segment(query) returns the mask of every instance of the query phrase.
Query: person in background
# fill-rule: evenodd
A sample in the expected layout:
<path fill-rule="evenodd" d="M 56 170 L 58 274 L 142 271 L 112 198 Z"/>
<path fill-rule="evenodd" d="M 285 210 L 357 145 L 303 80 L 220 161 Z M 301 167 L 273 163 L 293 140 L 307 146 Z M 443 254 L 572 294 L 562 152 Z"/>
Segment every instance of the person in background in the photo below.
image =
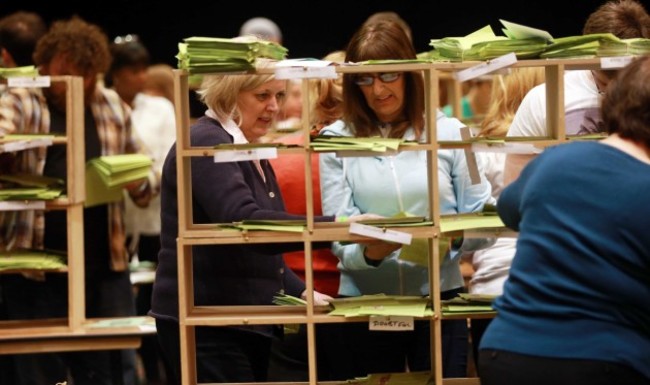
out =
<path fill-rule="evenodd" d="M 46 24 L 40 15 L 34 12 L 18 11 L 0 19 L 0 52 L 1 66 L 7 68 L 33 65 L 33 60 L 32 55 L 37 42 L 46 33 L 47 29 Z"/>
<path fill-rule="evenodd" d="M 650 226 L 650 210 L 646 193 L 650 188 L 650 56 L 634 60 L 609 82 L 602 101 L 601 118 L 608 137 L 599 141 L 578 141 L 548 148 L 525 167 L 518 179 L 504 189 L 498 202 L 499 215 L 507 226 L 519 232 L 517 249 L 503 295 L 494 302 L 497 314 L 483 336 L 480 348 L 480 369 L 481 385 L 545 384 L 570 385 L 649 384 L 650 380 L 650 242 L 647 231 Z"/>
<path fill-rule="evenodd" d="M 544 82 L 545 76 L 545 71 L 543 67 L 520 67 L 512 69 L 507 75 L 493 75 L 493 80 L 490 106 L 481 125 L 481 130 L 477 136 L 482 137 L 498 138 L 505 137 L 513 117 L 526 93 L 535 86 Z M 504 281 L 507 279 L 511 262 L 515 252 L 516 242 L 515 238 L 502 237 L 497 239 L 494 245 L 485 248 L 463 256 L 463 260 L 468 260 L 471 264 L 473 271 L 469 285 L 469 294 L 492 295 L 502 295 Z M 497 200 L 504 186 L 503 181 L 503 171 L 506 153 L 500 152 L 476 152 L 477 156 L 483 158 L 486 176 L 492 187 L 492 197 Z M 471 318 L 471 327 L 472 350 L 476 369 L 478 367 L 478 347 L 485 329 L 492 320 L 481 318 Z"/>
<path fill-rule="evenodd" d="M 389 217 L 401 214 L 429 216 L 427 151 L 403 151 L 396 155 L 348 158 L 337 158 L 332 152 L 320 155 L 320 173 L 323 213 L 330 215 L 355 215 L 370 212 Z M 420 72 L 351 73 L 343 75 L 343 118 L 322 129 L 319 134 L 364 137 L 378 136 L 426 142 L 424 78 Z M 415 331 L 399 332 L 369 331 L 366 323 L 349 323 L 340 325 L 338 333 L 332 333 L 329 343 L 338 345 L 336 365 L 332 365 L 332 380 L 342 380 L 377 373 L 431 370 L 430 321 L 415 321 Z M 339 258 L 340 282 L 338 294 L 343 297 L 378 294 L 429 296 L 428 266 L 400 259 L 400 244 L 374 241 L 354 244 L 333 243 L 333 252 Z M 471 182 L 463 150 L 439 150 L 438 157 L 440 208 L 434 208 L 443 214 L 450 214 L 480 211 L 490 196 L 490 185 L 483 177 L 477 185 Z M 346 62 L 360 62 L 368 60 L 415 60 L 416 52 L 408 36 L 399 24 L 392 20 L 380 20 L 373 23 L 365 23 L 353 35 L 346 49 Z M 466 377 L 468 333 L 466 321 L 442 321 L 443 374 L 447 377 Z M 442 255 L 440 288 L 444 299 L 452 298 L 465 289 L 460 271 L 458 250 Z M 438 110 L 436 115 L 438 140 L 460 140 L 462 123 L 446 116 Z"/>
<path fill-rule="evenodd" d="M 410 41 L 412 41 L 412 30 L 410 26 L 397 12 L 391 11 L 379 11 L 372 14 L 365 20 L 364 24 L 372 24 L 378 21 L 383 20 L 391 20 L 397 23 L 404 31 L 407 35 Z"/>
<path fill-rule="evenodd" d="M 160 179 L 164 160 L 176 137 L 176 126 L 174 105 L 165 95 L 173 94 L 173 78 L 172 67 L 164 64 L 147 67 L 142 91 L 136 94 L 133 103 L 132 121 L 134 134 L 142 146 L 142 151 L 153 160 L 153 166 L 157 178 Z M 157 191 L 147 207 L 141 208 L 125 199 L 126 209 L 125 221 L 132 263 L 138 266 L 148 262 L 155 269 L 160 249 L 161 213 L 160 197 Z M 164 384 L 164 378 L 160 370 L 161 366 L 165 369 L 166 376 L 170 375 L 170 366 L 161 354 L 157 336 L 143 336 L 141 347 L 137 350 L 141 358 L 147 383 L 151 385 Z M 151 307 L 152 282 L 137 284 L 136 309 L 138 315 L 146 315 Z"/>
<path fill-rule="evenodd" d="M 610 79 L 616 74 L 617 70 L 574 70 L 565 72 L 564 81 L 565 131 L 567 135 L 577 135 L 598 133 L 603 131 L 599 115 L 599 108 L 601 95 Z M 611 33 L 621 39 L 640 38 L 650 38 L 650 17 L 642 4 L 635 0 L 610 0 L 598 7 L 587 19 L 583 28 L 583 34 Z M 508 132 L 507 136 L 526 137 L 544 137 L 548 136 L 546 124 L 546 89 L 544 84 L 532 89 L 523 100 Z M 535 155 L 508 154 L 503 177 L 506 185 L 516 178 L 525 164 L 532 159 Z"/>
<path fill-rule="evenodd" d="M 281 131 L 284 130 L 296 130 L 302 128 L 302 81 L 299 79 L 290 79 L 288 84 L 287 96 L 282 106 L 278 115 L 275 130 Z"/>
<path fill-rule="evenodd" d="M 283 252 L 303 249 L 303 243 L 199 245 L 192 247 L 194 302 L 195 306 L 271 305 L 275 295 L 280 292 L 303 298 L 307 295 L 304 282 L 286 265 L 282 256 Z M 230 223 L 250 219 L 305 220 L 305 215 L 287 214 L 273 168 L 267 160 L 215 163 L 212 157 L 199 156 L 191 158 L 191 166 L 192 202 L 194 223 Z M 190 129 L 190 146 L 212 146 L 225 143 L 241 144 L 258 142 L 271 128 L 286 94 L 287 81 L 275 79 L 274 74 L 240 75 L 205 75 L 199 94 L 209 110 Z M 198 382 L 263 382 L 267 377 L 272 337 L 281 336 L 282 330 L 276 325 L 234 325 L 221 327 L 196 326 L 195 330 L 197 355 L 196 361 Z M 162 208 L 161 248 L 154 284 L 151 315 L 156 318 L 156 326 L 163 349 L 177 374 L 174 383 L 179 383 L 181 356 L 179 341 L 178 257 L 176 240 L 179 233 L 178 221 L 177 150 L 175 144 L 170 150 L 163 165 L 161 199 Z M 329 296 L 314 291 L 316 304 L 326 304 Z M 335 216 L 315 216 L 316 221 L 335 221 Z M 313 244 L 314 248 L 328 247 L 330 242 Z M 351 220 L 368 218 L 368 216 L 359 216 Z"/>
<path fill-rule="evenodd" d="M 0 67 L 10 68 L 33 65 L 33 52 L 38 40 L 47 32 L 47 27 L 41 16 L 37 13 L 22 11 L 17 11 L 0 19 Z M 0 355 L 0 384 L 8 384 L 17 382 L 14 372 L 16 368 L 12 356 Z M 4 320 L 8 317 L 3 294 L 3 279 L 0 275 L 0 320 Z M 7 221 L 11 223 L 11 214 L 0 212 L 0 231 L 7 227 L 3 222 Z M 3 169 L 3 165 L 10 163 L 8 154 L 0 154 L 0 174 L 9 171 Z M 6 90 L 6 85 L 0 83 L 0 93 Z M 0 239 L 0 251 L 5 249 Z"/>
<path fill-rule="evenodd" d="M 128 34 L 128 35 L 116 37 L 110 47 L 112 58 L 111 65 L 104 78 L 105 86 L 114 89 L 127 104 L 133 108 L 136 96 L 143 91 L 147 75 L 147 69 L 150 64 L 150 56 L 146 47 L 141 43 L 136 35 Z"/>
<path fill-rule="evenodd" d="M 339 76 L 335 79 L 314 79 L 310 84 L 310 101 L 312 101 L 310 109 L 310 114 L 311 120 L 310 125 L 312 133 L 317 133 L 323 128 L 333 123 L 342 117 L 342 105 L 343 101 L 342 94 L 342 77 Z M 345 61 L 345 52 L 341 50 L 337 50 L 327 55 L 322 59 L 336 63 L 341 63 Z"/>
<path fill-rule="evenodd" d="M 473 126 L 480 126 L 490 105 L 490 98 L 492 86 L 492 76 L 485 75 L 480 77 L 464 82 L 462 88 L 466 90 L 460 101 L 460 115 L 456 118 Z M 446 104 L 442 109 L 447 116 L 453 116 L 453 109 L 451 104 Z"/>
<path fill-rule="evenodd" d="M 270 41 L 282 45 L 283 39 L 281 30 L 275 22 L 265 17 L 254 17 L 244 22 L 240 27 L 239 36 L 252 35 L 257 37 L 262 40 Z"/>
<path fill-rule="evenodd" d="M 173 104 L 174 102 L 174 89 L 173 80 L 174 76 L 173 72 L 174 68 L 167 64 L 151 64 L 147 69 L 147 73 L 145 78 L 144 93 L 148 95 L 164 97 Z"/>
<path fill-rule="evenodd" d="M 83 77 L 85 112 L 85 158 L 90 159 L 105 155 L 136 153 L 138 148 L 131 135 L 130 109 L 114 91 L 103 88 L 97 81 L 98 75 L 107 70 L 111 60 L 107 37 L 99 27 L 78 17 L 57 21 L 39 41 L 34 52 L 34 61 L 43 76 L 71 75 Z M 84 208 L 85 309 L 87 318 L 134 316 L 135 312 L 132 288 L 129 276 L 123 217 L 123 201 Z M 53 82 L 49 88 L 10 88 L 0 96 L 0 133 L 66 133 L 66 90 L 64 84 Z M 45 273 L 31 279 L 22 275 L 9 275 L 4 277 L 5 297 L 10 317 L 14 319 L 67 317 L 67 279 L 66 275 Z M 2 244 L 17 248 L 67 250 L 67 219 L 65 210 L 19 212 L 15 217 L 14 226 L 2 229 Z M 135 350 L 121 351 L 123 373 L 113 373 L 109 351 L 89 351 L 55 354 L 65 363 L 76 385 L 112 385 L 115 375 L 122 377 L 124 384 L 135 384 Z M 14 166 L 16 171 L 59 178 L 66 180 L 66 149 L 63 145 L 17 152 Z M 18 371 L 20 384 L 56 383 L 67 377 L 48 378 L 47 382 L 32 381 L 34 376 L 48 368 L 38 367 L 42 362 L 36 353 L 15 356 L 16 361 L 32 363 Z M 147 205 L 155 189 L 149 179 L 132 182 L 126 186 L 129 198 L 139 205 Z"/>

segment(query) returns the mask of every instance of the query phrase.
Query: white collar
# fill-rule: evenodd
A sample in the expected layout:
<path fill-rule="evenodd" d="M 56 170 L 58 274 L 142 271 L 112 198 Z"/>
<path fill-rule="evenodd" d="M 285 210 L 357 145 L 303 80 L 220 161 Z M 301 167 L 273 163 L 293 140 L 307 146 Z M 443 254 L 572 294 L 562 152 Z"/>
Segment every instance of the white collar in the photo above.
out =
<path fill-rule="evenodd" d="M 233 137 L 233 144 L 245 144 L 249 142 L 241 130 L 235 122 L 230 118 L 225 122 L 218 118 L 216 114 L 213 110 L 209 109 L 205 113 L 205 115 L 220 122 L 225 131 Z"/>

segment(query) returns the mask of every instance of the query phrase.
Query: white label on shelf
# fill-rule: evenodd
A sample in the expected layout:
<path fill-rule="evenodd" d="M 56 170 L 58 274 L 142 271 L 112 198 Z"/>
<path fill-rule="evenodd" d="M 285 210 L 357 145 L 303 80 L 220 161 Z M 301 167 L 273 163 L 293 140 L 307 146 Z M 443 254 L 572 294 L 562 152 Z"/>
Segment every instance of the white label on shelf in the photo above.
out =
<path fill-rule="evenodd" d="M 12 77 L 8 78 L 7 83 L 9 87 L 50 87 L 50 76 L 39 76 L 37 77 Z"/>
<path fill-rule="evenodd" d="M 483 75 L 502 69 L 516 63 L 517 59 L 515 53 L 510 53 L 496 58 L 458 72 L 454 74 L 456 79 L 461 82 L 476 78 Z"/>
<path fill-rule="evenodd" d="M 46 205 L 45 206 L 45 201 L 0 201 L 0 211 L 8 211 L 31 210 L 44 210 Z"/>
<path fill-rule="evenodd" d="M 143 332 L 144 333 L 154 333 L 156 332 L 156 328 L 155 324 L 151 325 L 148 324 L 138 325 L 139 330 Z"/>
<path fill-rule="evenodd" d="M 414 318 L 406 316 L 370 316 L 369 321 L 369 330 L 392 331 L 405 331 L 414 330 Z"/>
<path fill-rule="evenodd" d="M 302 66 L 300 67 L 280 67 L 275 69 L 275 79 L 292 79 L 315 78 L 337 79 L 337 74 L 334 66 L 320 67 L 308 67 Z"/>
<path fill-rule="evenodd" d="M 380 227 L 361 224 L 354 222 L 350 224 L 349 233 L 365 236 L 378 239 L 407 245 L 411 245 L 412 236 L 411 234 Z"/>
<path fill-rule="evenodd" d="M 607 70 L 608 69 L 618 69 L 622 68 L 626 66 L 633 60 L 633 56 L 619 56 L 617 57 L 605 57 L 601 58 L 601 69 Z"/>
<path fill-rule="evenodd" d="M 306 58 L 308 59 L 287 59 L 279 61 L 275 64 L 275 68 L 286 67 L 326 67 L 331 65 L 333 61 L 313 59 Z"/>
<path fill-rule="evenodd" d="M 223 162 L 246 161 L 250 160 L 273 159 L 277 158 L 277 148 L 273 147 L 269 148 L 256 148 L 237 150 L 227 150 L 214 152 L 214 162 L 217 163 Z"/>

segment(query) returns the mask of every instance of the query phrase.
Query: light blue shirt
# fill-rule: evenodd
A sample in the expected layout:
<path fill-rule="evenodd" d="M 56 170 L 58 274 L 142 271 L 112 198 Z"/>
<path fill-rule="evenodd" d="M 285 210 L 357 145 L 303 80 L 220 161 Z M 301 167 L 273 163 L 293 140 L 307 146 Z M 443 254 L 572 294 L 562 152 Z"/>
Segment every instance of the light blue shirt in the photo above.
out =
<path fill-rule="evenodd" d="M 350 216 L 362 213 L 372 213 L 385 216 L 392 216 L 402 212 L 428 217 L 429 205 L 427 158 L 427 151 L 404 151 L 392 156 L 378 156 L 337 158 L 334 153 L 321 154 L 319 163 L 323 213 L 327 215 Z M 376 267 L 367 264 L 363 256 L 363 246 L 359 244 L 343 244 L 335 242 L 332 248 L 333 252 L 339 259 L 338 265 L 341 275 L 339 294 L 349 296 L 383 293 L 389 295 L 429 295 L 428 271 L 426 267 L 399 258 L 400 250 L 387 257 Z M 490 199 L 491 188 L 484 176 L 480 165 L 481 182 L 475 185 L 471 183 L 464 150 L 438 150 L 438 184 L 441 214 L 449 214 L 481 211 L 484 203 Z M 464 283 L 460 270 L 458 254 L 445 256 L 441 268 L 441 290 L 445 291 L 462 287 Z M 461 140 L 460 129 L 464 125 L 455 118 L 448 118 L 439 110 L 437 116 L 437 140 Z M 340 120 L 320 131 L 322 135 L 353 136 L 352 131 Z M 403 137 L 407 140 L 415 140 L 414 130 L 410 128 Z"/>

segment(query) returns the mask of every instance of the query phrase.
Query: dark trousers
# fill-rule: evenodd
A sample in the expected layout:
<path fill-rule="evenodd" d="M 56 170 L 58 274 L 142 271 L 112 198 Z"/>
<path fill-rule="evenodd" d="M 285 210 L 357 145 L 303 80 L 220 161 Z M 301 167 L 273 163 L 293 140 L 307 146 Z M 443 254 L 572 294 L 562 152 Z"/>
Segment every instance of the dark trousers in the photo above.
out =
<path fill-rule="evenodd" d="M 267 378 L 271 344 L 271 338 L 256 333 L 239 330 L 228 327 L 196 327 L 197 383 L 220 382 L 265 382 Z M 180 351 L 180 338 L 179 323 L 157 319 L 156 324 L 158 337 L 164 354 L 172 365 L 176 379 L 168 379 L 168 385 L 180 385 L 180 366 L 181 362 Z"/>
<path fill-rule="evenodd" d="M 172 376 L 169 363 L 165 361 L 162 355 L 158 339 L 155 335 L 143 336 L 141 346 L 138 350 L 143 366 L 147 383 L 162 383 L 165 378 Z M 157 263 L 158 259 L 158 253 L 160 249 L 160 235 L 148 235 L 140 234 L 137 247 L 138 260 L 141 262 L 148 261 Z M 153 283 L 138 284 L 136 298 L 136 311 L 137 315 L 147 315 L 151 307 L 151 299 L 153 288 Z M 160 370 L 161 363 L 164 370 L 164 377 Z"/>
<path fill-rule="evenodd" d="M 475 366 L 478 373 L 479 369 L 479 357 L 480 359 L 479 348 L 481 339 L 492 319 L 480 319 L 476 318 L 471 320 L 471 327 L 470 331 L 472 342 L 472 353 Z"/>
<path fill-rule="evenodd" d="M 618 384 L 633 385 L 646 385 L 650 383 L 650 379 L 646 378 L 636 371 L 629 367 L 609 362 L 593 360 L 582 360 L 547 358 L 486 349 L 479 352 L 480 371 L 481 385 L 550 385 L 614 385 Z"/>

